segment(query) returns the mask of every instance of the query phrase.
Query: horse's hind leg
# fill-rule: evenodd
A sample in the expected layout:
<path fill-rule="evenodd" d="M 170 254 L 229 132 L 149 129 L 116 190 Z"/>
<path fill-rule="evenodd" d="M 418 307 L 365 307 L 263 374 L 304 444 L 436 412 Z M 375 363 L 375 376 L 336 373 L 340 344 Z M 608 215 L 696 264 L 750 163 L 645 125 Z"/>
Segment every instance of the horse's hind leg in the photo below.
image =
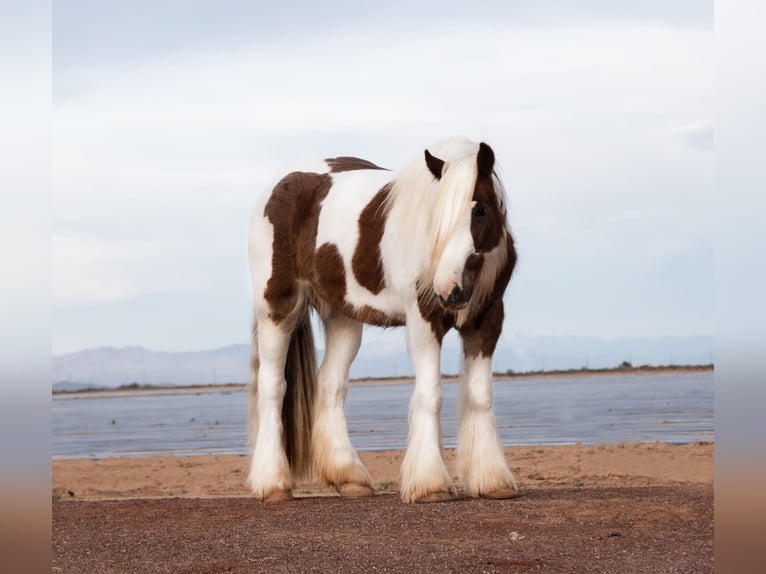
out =
<path fill-rule="evenodd" d="M 374 494 L 372 480 L 353 447 L 348 436 L 344 408 L 347 393 L 349 368 L 360 347 L 362 336 L 362 324 L 337 314 L 331 312 L 323 314 L 326 337 L 326 348 L 325 355 L 318 374 L 318 394 L 316 398 L 314 421 L 312 432 L 312 449 L 314 464 L 321 479 L 335 487 L 342 496 L 366 496 Z"/>
<path fill-rule="evenodd" d="M 282 404 L 286 390 L 286 382 L 284 372 L 291 332 L 284 324 L 277 324 L 265 315 L 257 321 L 257 335 L 252 343 L 256 345 L 253 374 L 256 380 L 252 381 L 254 393 L 251 399 L 251 437 L 253 441 L 249 475 L 247 481 L 256 497 L 265 501 L 276 501 L 292 498 L 291 491 L 293 484 L 293 478 L 283 444 Z"/>

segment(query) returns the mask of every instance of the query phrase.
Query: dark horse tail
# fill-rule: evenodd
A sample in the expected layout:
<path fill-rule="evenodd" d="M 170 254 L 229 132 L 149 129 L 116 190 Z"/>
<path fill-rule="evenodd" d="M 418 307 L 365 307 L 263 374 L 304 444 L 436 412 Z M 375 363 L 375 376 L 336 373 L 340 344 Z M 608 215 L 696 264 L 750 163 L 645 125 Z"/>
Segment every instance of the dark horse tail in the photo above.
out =
<path fill-rule="evenodd" d="M 316 353 L 310 319 L 309 307 L 306 305 L 301 312 L 291 336 L 285 367 L 286 392 L 283 400 L 282 411 L 283 434 L 285 450 L 289 464 L 295 478 L 305 477 L 311 474 L 311 438 L 314 398 L 317 386 Z M 259 361 L 257 351 L 257 326 L 254 320 L 253 331 L 250 394 L 250 420 L 249 437 L 251 446 L 255 444 L 258 423 L 257 400 L 257 382 Z"/>

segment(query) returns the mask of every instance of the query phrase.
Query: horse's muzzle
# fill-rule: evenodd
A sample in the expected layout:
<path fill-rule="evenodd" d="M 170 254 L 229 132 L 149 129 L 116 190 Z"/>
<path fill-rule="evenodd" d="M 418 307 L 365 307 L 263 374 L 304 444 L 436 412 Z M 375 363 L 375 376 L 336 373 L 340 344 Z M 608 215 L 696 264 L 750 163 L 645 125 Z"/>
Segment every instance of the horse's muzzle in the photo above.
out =
<path fill-rule="evenodd" d="M 440 295 L 438 297 L 440 304 L 445 308 L 449 310 L 459 310 L 464 308 L 468 305 L 472 293 L 472 289 L 470 286 L 463 289 L 456 285 L 446 299 Z"/>

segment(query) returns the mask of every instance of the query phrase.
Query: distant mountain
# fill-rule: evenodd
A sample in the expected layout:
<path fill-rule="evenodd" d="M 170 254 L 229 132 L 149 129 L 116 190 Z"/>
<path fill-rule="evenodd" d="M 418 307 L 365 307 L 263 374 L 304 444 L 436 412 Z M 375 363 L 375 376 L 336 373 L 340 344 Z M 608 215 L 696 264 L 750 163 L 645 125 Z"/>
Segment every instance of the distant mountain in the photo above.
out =
<path fill-rule="evenodd" d="M 192 352 L 157 352 L 134 346 L 121 348 L 106 347 L 81 351 L 52 357 L 53 382 L 85 383 L 110 387 L 133 383 L 146 384 L 166 384 L 171 385 L 246 382 L 249 376 L 250 354 L 249 345 L 234 345 L 218 349 Z"/>
<path fill-rule="evenodd" d="M 616 367 L 624 361 L 630 362 L 633 366 L 652 365 L 676 365 L 711 364 L 715 361 L 713 356 L 714 340 L 712 336 L 661 337 L 651 339 L 629 338 L 609 340 L 584 337 L 559 337 L 549 336 L 537 337 L 517 336 L 499 342 L 494 358 L 493 367 L 496 372 L 519 371 L 577 369 L 587 367 L 592 369 Z"/>
<path fill-rule="evenodd" d="M 154 352 L 141 347 L 112 348 L 108 347 L 87 350 L 53 357 L 53 382 L 58 390 L 73 390 L 84 387 L 114 387 L 130 383 L 175 385 L 219 383 L 243 383 L 249 379 L 250 345 L 242 344 L 211 350 L 191 352 Z M 650 339 L 621 339 L 609 340 L 581 337 L 543 337 L 509 336 L 499 341 L 492 366 L 496 372 L 548 370 L 615 367 L 626 360 L 634 366 L 704 364 L 713 363 L 713 336 L 665 337 Z M 351 369 L 351 378 L 391 376 L 409 376 L 413 374 L 412 362 L 403 344 L 374 344 L 364 345 Z M 442 371 L 447 374 L 458 373 L 460 366 L 459 343 L 452 339 L 446 341 L 442 355 Z"/>

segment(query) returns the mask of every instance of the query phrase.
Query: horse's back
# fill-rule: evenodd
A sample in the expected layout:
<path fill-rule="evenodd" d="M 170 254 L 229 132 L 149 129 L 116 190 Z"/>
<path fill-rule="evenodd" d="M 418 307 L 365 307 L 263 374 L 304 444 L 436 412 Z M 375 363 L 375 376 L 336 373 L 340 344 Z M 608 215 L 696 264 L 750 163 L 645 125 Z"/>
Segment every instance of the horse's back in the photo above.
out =
<path fill-rule="evenodd" d="M 318 297 L 337 311 L 363 321 L 388 325 L 401 322 L 385 316 L 391 312 L 393 299 L 384 290 L 384 274 L 379 245 L 385 223 L 384 201 L 390 188 L 391 173 L 359 158 L 343 157 L 323 162 L 326 169 L 320 172 L 321 165 L 313 167 L 317 171 L 292 171 L 280 179 L 256 206 L 250 228 L 250 257 L 254 288 L 269 303 L 271 316 L 279 319 L 290 315 L 299 301 L 300 291 L 308 285 Z"/>
<path fill-rule="evenodd" d="M 364 170 L 358 170 L 331 174 L 332 186 L 329 193 L 322 201 L 319 215 L 317 240 L 317 247 L 328 242 L 338 245 L 342 254 L 350 257 L 353 247 L 359 239 L 360 217 L 365 209 L 386 186 L 390 180 L 390 173 L 382 171 Z"/>
<path fill-rule="evenodd" d="M 292 233 L 316 223 L 320 211 L 325 210 L 325 205 L 332 205 L 333 217 L 336 221 L 352 219 L 391 177 L 391 173 L 361 158 L 343 156 L 298 164 L 278 179 L 274 180 L 257 199 L 250 227 L 260 224 L 260 219 L 266 219 L 273 227 L 279 225 L 283 230 Z M 328 203 L 328 194 L 332 198 Z"/>
<path fill-rule="evenodd" d="M 391 179 L 390 173 L 365 160 L 352 157 L 340 157 L 306 165 L 304 169 L 296 169 L 289 172 L 280 179 L 257 201 L 251 222 L 251 251 L 264 247 L 264 230 L 272 235 L 272 244 L 280 248 L 282 258 L 291 254 L 294 261 L 305 262 L 320 244 L 329 243 L 337 245 L 342 253 L 347 254 L 359 235 L 359 217 Z M 252 237 L 255 231 L 259 238 L 254 246 Z M 308 270 L 302 269 L 304 278 Z M 287 246 L 291 249 L 281 249 Z"/>

